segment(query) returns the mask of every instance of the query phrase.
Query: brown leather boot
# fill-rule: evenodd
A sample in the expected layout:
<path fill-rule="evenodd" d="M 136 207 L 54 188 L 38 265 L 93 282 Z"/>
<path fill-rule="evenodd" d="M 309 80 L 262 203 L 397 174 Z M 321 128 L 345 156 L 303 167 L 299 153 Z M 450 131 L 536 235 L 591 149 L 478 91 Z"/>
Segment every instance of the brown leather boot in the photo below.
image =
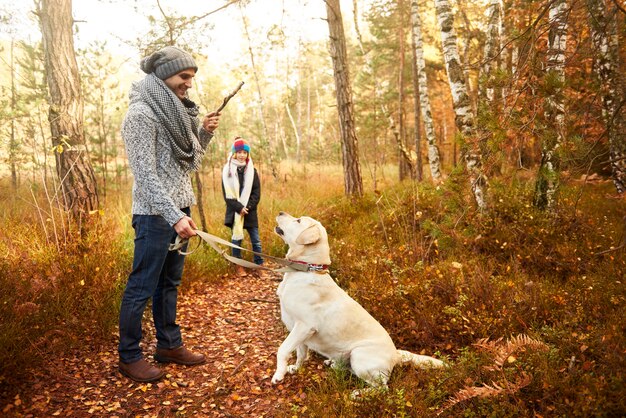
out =
<path fill-rule="evenodd" d="M 196 365 L 204 363 L 206 359 L 204 355 L 199 353 L 194 353 L 190 351 L 183 346 L 181 346 L 174 349 L 167 349 L 157 348 L 154 358 L 157 361 L 163 363 L 174 363 L 184 365 Z"/>
<path fill-rule="evenodd" d="M 248 276 L 248 274 L 244 267 L 240 266 L 236 266 L 236 275 L 240 277 L 244 277 Z"/>
<path fill-rule="evenodd" d="M 132 363 L 124 363 L 120 361 L 118 367 L 121 374 L 137 382 L 152 382 L 161 379 L 165 374 L 165 372 L 158 368 L 150 364 L 143 358 Z"/>

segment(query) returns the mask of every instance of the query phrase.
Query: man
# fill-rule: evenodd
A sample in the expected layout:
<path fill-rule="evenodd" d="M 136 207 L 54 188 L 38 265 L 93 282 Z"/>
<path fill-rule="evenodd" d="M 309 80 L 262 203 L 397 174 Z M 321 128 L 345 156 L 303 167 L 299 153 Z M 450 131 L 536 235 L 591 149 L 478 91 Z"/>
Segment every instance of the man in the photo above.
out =
<path fill-rule="evenodd" d="M 181 282 L 184 260 L 184 256 L 168 250 L 177 235 L 187 239 L 195 234 L 196 225 L 190 216 L 190 206 L 196 203 L 189 173 L 199 168 L 205 151 L 219 123 L 219 114 L 207 114 L 199 127 L 198 108 L 186 95 L 198 68 L 191 55 L 170 45 L 142 59 L 140 67 L 148 75 L 131 86 L 129 108 L 122 125 L 122 131 L 130 166 L 134 176 L 132 211 L 132 225 L 135 231 L 135 244 L 133 265 L 122 300 L 119 325 L 119 369 L 122 374 L 138 382 L 153 382 L 163 377 L 164 372 L 146 361 L 139 346 L 142 336 L 142 316 L 148 302 L 152 297 L 153 320 L 156 330 L 157 346 L 154 358 L 157 362 L 190 365 L 205 363 L 205 356 L 188 350 L 183 344 L 180 329 L 176 321 L 177 289 Z"/>

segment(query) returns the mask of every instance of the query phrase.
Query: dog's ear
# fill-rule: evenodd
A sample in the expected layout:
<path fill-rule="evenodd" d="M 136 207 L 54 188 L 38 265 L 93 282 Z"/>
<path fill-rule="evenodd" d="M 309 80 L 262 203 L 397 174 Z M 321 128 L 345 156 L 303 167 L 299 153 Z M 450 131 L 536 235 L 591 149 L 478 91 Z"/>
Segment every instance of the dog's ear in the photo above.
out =
<path fill-rule="evenodd" d="M 320 232 L 318 227 L 315 223 L 303 231 L 299 235 L 296 240 L 296 243 L 300 245 L 307 245 L 315 243 L 320 239 Z"/>

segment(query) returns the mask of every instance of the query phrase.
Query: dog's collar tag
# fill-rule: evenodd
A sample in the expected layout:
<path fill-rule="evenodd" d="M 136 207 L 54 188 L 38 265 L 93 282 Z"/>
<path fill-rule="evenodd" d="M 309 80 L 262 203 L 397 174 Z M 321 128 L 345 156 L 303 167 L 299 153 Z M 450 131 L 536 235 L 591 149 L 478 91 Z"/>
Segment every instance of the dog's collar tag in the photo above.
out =
<path fill-rule="evenodd" d="M 328 272 L 328 267 L 327 265 L 313 264 L 308 264 L 308 271 L 311 271 L 322 274 Z"/>
<path fill-rule="evenodd" d="M 329 267 L 328 265 L 318 264 L 312 264 L 301 261 L 293 260 L 288 260 L 289 262 L 294 263 L 305 265 L 307 266 L 307 267 L 306 271 L 320 273 L 318 274 L 323 274 L 328 273 L 328 269 Z"/>

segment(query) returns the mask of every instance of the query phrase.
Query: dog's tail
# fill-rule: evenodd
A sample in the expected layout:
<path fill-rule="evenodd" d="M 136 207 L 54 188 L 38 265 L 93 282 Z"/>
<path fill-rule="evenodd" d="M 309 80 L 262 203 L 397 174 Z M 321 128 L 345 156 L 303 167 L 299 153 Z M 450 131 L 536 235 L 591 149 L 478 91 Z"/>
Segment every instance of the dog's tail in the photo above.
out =
<path fill-rule="evenodd" d="M 429 356 L 415 354 L 408 351 L 402 350 L 396 350 L 399 355 L 401 364 L 411 363 L 414 366 L 420 368 L 435 368 L 444 367 L 445 363 L 440 360 L 434 358 Z"/>

